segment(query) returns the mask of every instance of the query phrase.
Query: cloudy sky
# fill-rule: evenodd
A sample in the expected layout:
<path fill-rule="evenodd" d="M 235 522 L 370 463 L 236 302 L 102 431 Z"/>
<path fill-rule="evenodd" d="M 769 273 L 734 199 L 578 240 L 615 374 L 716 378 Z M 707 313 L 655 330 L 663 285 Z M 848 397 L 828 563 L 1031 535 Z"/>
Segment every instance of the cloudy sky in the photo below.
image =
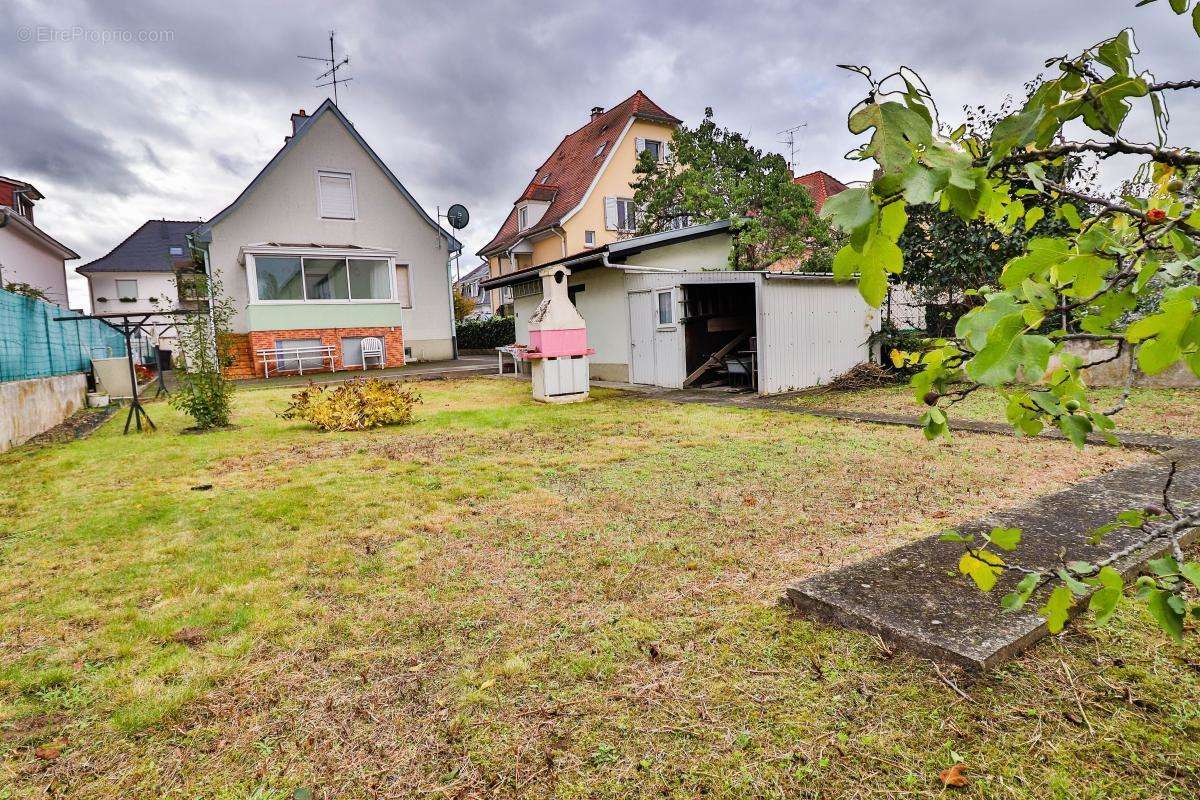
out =
<path fill-rule="evenodd" d="M 839 63 L 868 64 L 878 73 L 906 63 L 925 76 L 947 120 L 959 118 L 964 103 L 995 105 L 1040 71 L 1045 57 L 1074 52 L 1131 24 L 1137 29 L 1143 64 L 1162 78 L 1194 77 L 1200 44 L 1186 20 L 1172 15 L 1165 2 L 1134 11 L 1133 0 L 916 0 L 767 3 L 663 0 L 657 3 L 478 3 L 290 2 L 6 0 L 0 4 L 0 103 L 5 111 L 0 146 L 0 173 L 34 182 L 46 196 L 38 208 L 38 224 L 82 255 L 80 264 L 104 254 L 147 218 L 198 219 L 210 216 L 230 201 L 282 144 L 292 110 L 315 108 L 330 90 L 313 88 L 319 65 L 295 57 L 326 52 L 330 28 L 352 62 L 340 105 L 359 130 L 428 210 L 462 201 L 473 213 L 464 237 L 469 254 L 489 239 L 529 177 L 565 133 L 582 125 L 591 105 L 611 106 L 639 88 L 676 116 L 692 124 L 712 105 L 719 123 L 749 134 L 757 146 L 784 152 L 777 131 L 806 122 L 796 140 L 796 170 L 823 169 L 844 180 L 864 179 L 869 170 L 842 157 L 855 141 L 845 130 L 845 112 L 865 94 L 862 79 L 836 68 Z M 1200 104 L 1178 100 L 1173 107 L 1172 140 L 1195 142 L 1200 131 Z"/>

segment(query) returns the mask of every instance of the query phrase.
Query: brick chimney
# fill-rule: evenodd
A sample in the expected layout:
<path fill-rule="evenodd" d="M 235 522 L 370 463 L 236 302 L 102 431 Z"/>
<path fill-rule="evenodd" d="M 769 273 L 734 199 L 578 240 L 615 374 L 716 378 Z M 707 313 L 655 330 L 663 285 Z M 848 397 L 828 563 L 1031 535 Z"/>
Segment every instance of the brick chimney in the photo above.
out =
<path fill-rule="evenodd" d="M 591 108 L 590 113 L 590 119 L 594 120 L 599 116 L 604 113 L 604 108 L 600 106 L 596 106 Z"/>

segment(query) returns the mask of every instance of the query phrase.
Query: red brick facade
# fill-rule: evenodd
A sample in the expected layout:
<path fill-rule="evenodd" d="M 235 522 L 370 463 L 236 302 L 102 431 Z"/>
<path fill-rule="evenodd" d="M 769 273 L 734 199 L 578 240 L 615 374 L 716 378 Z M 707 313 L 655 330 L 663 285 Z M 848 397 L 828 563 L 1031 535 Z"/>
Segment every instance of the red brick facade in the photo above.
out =
<path fill-rule="evenodd" d="M 376 337 L 384 341 L 385 367 L 399 367 L 405 364 L 403 337 L 401 327 L 377 327 L 302 329 L 255 331 L 245 334 L 231 334 L 235 342 L 233 349 L 234 364 L 226 369 L 226 375 L 232 378 L 264 377 L 262 361 L 254 356 L 256 351 L 275 348 L 280 341 L 311 339 L 318 339 L 326 346 L 333 346 L 338 370 L 345 369 L 342 348 L 342 337 Z M 312 369 L 312 371 L 328 371 L 328 364 L 323 370 Z"/>

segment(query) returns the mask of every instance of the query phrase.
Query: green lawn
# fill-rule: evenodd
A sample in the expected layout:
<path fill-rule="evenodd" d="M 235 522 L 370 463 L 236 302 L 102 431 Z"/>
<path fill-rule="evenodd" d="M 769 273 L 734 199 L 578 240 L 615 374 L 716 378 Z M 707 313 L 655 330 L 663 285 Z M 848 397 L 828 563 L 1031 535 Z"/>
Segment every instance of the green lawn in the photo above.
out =
<path fill-rule="evenodd" d="M 963 759 L 972 797 L 1194 797 L 1200 784 L 1200 646 L 1169 644 L 1134 603 L 1103 628 L 1076 627 L 988 677 L 941 668 L 971 699 L 962 699 L 929 662 L 883 648 L 870 637 L 798 619 L 776 605 L 784 584 L 1145 456 L 1112 449 L 1074 450 L 1062 442 L 965 435 L 931 446 L 917 430 L 852 424 L 777 412 L 660 403 L 599 390 L 587 404 L 556 408 L 531 402 L 527 383 L 481 379 L 418 385 L 425 398 L 416 426 L 327 435 L 274 417 L 288 398 L 280 389 L 237 393 L 238 431 L 180 436 L 188 422 L 162 403 L 151 406 L 158 434 L 122 437 L 117 419 L 85 441 L 19 449 L 0 457 L 0 798 L 287 798 L 306 787 L 317 797 L 833 797 L 940 796 L 939 771 Z"/>
<path fill-rule="evenodd" d="M 1118 431 L 1133 431 L 1164 434 L 1182 437 L 1200 437 L 1200 389 L 1134 389 L 1124 409 L 1114 416 Z M 885 388 L 844 392 L 826 391 L 794 396 L 789 402 L 804 407 L 920 415 L 926 408 L 914 397 L 913 390 L 905 385 Z M 955 418 L 962 419 L 1004 422 L 1007 401 L 992 389 L 981 389 L 970 394 L 964 400 L 948 407 L 952 429 Z M 1094 389 L 1092 393 L 1092 407 L 1097 410 L 1112 409 L 1123 394 L 1121 389 Z"/>

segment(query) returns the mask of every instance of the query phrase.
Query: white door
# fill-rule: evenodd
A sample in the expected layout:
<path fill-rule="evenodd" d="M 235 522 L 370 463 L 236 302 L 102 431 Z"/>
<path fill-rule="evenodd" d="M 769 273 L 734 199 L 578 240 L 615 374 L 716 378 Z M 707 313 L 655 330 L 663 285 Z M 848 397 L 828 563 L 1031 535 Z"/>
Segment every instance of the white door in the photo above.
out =
<path fill-rule="evenodd" d="M 630 317 L 630 332 L 631 350 L 630 383 L 655 385 L 655 312 L 653 295 L 650 291 L 634 292 L 628 294 L 628 305 Z"/>

